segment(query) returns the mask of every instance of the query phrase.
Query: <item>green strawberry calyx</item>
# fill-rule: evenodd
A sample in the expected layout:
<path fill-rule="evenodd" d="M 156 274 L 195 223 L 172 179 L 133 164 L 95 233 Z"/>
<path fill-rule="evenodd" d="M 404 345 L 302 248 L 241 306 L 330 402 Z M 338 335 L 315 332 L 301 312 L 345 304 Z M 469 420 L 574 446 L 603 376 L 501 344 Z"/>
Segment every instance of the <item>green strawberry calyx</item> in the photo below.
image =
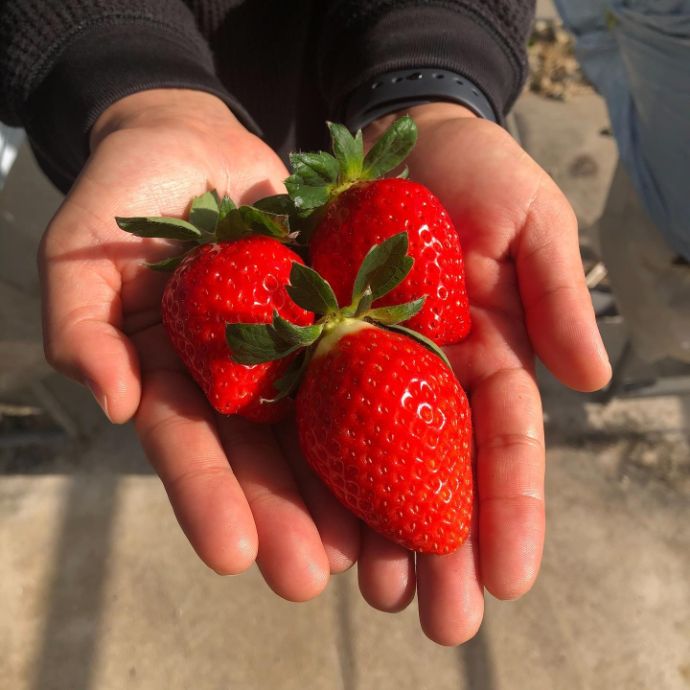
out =
<path fill-rule="evenodd" d="M 160 238 L 180 241 L 184 249 L 181 253 L 158 262 L 147 264 L 150 269 L 161 271 L 173 271 L 190 251 L 202 244 L 236 240 L 257 234 L 271 237 L 287 244 L 295 242 L 297 234 L 290 229 L 289 211 L 284 194 L 263 199 L 252 205 L 236 205 L 227 194 L 222 197 L 213 190 L 193 198 L 187 220 L 171 217 L 115 217 L 116 222 L 121 229 L 141 238 Z"/>
<path fill-rule="evenodd" d="M 346 127 L 340 124 L 328 123 L 331 140 L 332 153 L 318 152 L 294 153 L 290 155 L 291 175 L 284 181 L 290 198 L 299 214 L 308 214 L 325 205 L 332 199 L 355 183 L 379 179 L 402 164 L 416 143 L 418 129 L 410 116 L 403 116 L 393 122 L 365 155 L 361 129 L 353 136 Z M 407 176 L 405 171 L 401 176 Z"/>
<path fill-rule="evenodd" d="M 372 247 L 363 260 L 353 285 L 351 303 L 341 308 L 331 286 L 314 269 L 293 261 L 287 293 L 297 305 L 316 314 L 318 318 L 313 325 L 299 326 L 291 323 L 274 311 L 272 322 L 267 324 L 247 323 L 230 323 L 226 325 L 226 338 L 233 361 L 245 365 L 255 365 L 297 354 L 284 376 L 275 383 L 276 397 L 262 402 L 274 402 L 291 394 L 296 388 L 310 360 L 326 353 L 346 334 L 363 327 L 382 327 L 408 336 L 436 354 L 450 367 L 445 354 L 432 340 L 399 324 L 418 314 L 424 303 L 425 297 L 401 304 L 389 306 L 375 306 L 376 301 L 391 291 L 405 279 L 412 267 L 414 261 L 408 254 L 408 235 L 402 232 Z"/>

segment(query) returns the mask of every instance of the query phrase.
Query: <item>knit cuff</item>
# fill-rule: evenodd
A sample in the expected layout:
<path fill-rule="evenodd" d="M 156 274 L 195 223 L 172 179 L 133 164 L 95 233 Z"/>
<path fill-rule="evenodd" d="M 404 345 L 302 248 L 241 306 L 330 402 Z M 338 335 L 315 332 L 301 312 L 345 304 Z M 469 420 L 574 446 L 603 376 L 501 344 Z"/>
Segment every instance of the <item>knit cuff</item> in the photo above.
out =
<path fill-rule="evenodd" d="M 525 78 L 525 55 L 515 52 L 495 29 L 478 16 L 440 4 L 432 3 L 421 7 L 404 6 L 372 18 L 364 16 L 357 22 L 353 22 L 342 30 L 338 39 L 322 49 L 321 87 L 335 118 L 345 112 L 348 98 L 353 91 L 375 77 L 392 71 L 420 68 L 444 69 L 465 76 L 477 85 L 489 100 L 495 113 L 502 119 L 517 97 Z"/>
<path fill-rule="evenodd" d="M 102 112 L 119 99 L 137 92 L 159 88 L 194 89 L 219 96 L 245 125 L 257 133 L 258 129 L 242 107 L 224 88 L 215 75 L 210 55 L 201 54 L 198 48 L 167 27 L 154 23 L 129 21 L 120 23 L 106 22 L 90 27 L 75 37 L 54 62 L 51 70 L 25 103 L 21 116 L 39 163 L 49 178 L 61 191 L 67 192 L 89 155 L 89 131 Z"/>

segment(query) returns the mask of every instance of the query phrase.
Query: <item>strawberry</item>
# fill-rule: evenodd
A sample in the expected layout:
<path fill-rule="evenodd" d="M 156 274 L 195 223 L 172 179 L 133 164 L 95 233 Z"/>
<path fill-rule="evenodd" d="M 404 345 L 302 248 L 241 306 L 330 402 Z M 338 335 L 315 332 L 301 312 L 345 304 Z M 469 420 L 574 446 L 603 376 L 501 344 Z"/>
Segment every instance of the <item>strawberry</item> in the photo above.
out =
<path fill-rule="evenodd" d="M 281 393 L 286 395 L 302 381 L 296 396 L 297 424 L 302 451 L 311 466 L 342 503 L 374 529 L 407 548 L 422 552 L 442 554 L 456 550 L 468 535 L 472 505 L 471 420 L 468 401 L 444 354 L 430 339 L 403 326 L 424 308 L 424 298 L 397 305 L 374 307 L 375 302 L 397 288 L 413 268 L 413 260 L 407 255 L 408 234 L 400 233 L 371 248 L 354 278 L 350 305 L 340 307 L 332 287 L 316 271 L 295 262 L 287 292 L 302 309 L 321 315 L 314 325 L 294 325 L 276 313 L 271 324 L 228 324 L 227 338 L 236 362 L 254 364 L 298 355 L 282 380 Z"/>
<path fill-rule="evenodd" d="M 286 289 L 293 261 L 302 262 L 293 251 L 273 238 L 254 236 L 232 242 L 205 244 L 184 259 L 165 288 L 162 303 L 162 318 L 174 348 L 215 409 L 222 414 L 239 414 L 255 421 L 274 421 L 284 415 L 289 401 L 286 397 L 271 406 L 263 403 L 275 396 L 274 382 L 280 378 L 289 364 L 289 358 L 248 366 L 231 362 L 231 353 L 225 340 L 225 327 L 227 322 L 270 323 L 274 311 L 297 324 L 306 325 L 312 322 L 314 316 L 296 305 L 287 294 Z"/>
<path fill-rule="evenodd" d="M 290 406 L 290 399 L 277 395 L 275 385 L 289 366 L 291 358 L 251 365 L 243 365 L 232 361 L 225 335 L 226 322 L 270 323 L 275 313 L 305 327 L 313 321 L 313 314 L 297 306 L 288 296 L 286 288 L 293 263 L 302 263 L 301 258 L 279 240 L 281 219 L 254 207 L 235 208 L 228 198 L 221 201 L 210 193 L 193 201 L 190 221 L 197 220 L 199 225 L 175 219 L 147 218 L 117 218 L 120 227 L 139 236 L 159 236 L 196 242 L 197 246 L 181 256 L 155 264 L 154 269 L 175 269 L 164 290 L 162 301 L 162 320 L 174 349 L 215 410 L 223 414 L 238 414 L 253 421 L 272 422 L 284 417 Z M 250 234 L 256 232 L 263 229 L 266 234 Z"/>
<path fill-rule="evenodd" d="M 468 536 L 472 506 L 472 480 L 470 459 L 471 427 L 467 398 L 456 379 L 441 359 L 408 337 L 362 322 L 344 322 L 323 338 L 312 359 L 297 397 L 297 422 L 301 446 L 308 462 L 340 501 L 373 529 L 410 550 L 444 555 L 457 549 Z"/>
<path fill-rule="evenodd" d="M 436 197 L 423 185 L 401 178 L 377 179 L 399 165 L 416 142 L 416 128 L 410 117 L 404 117 L 396 121 L 364 157 L 361 131 L 354 137 L 341 125 L 329 124 L 334 153 L 301 153 L 291 155 L 292 174 L 285 183 L 296 209 L 313 214 L 314 221 L 310 239 L 311 266 L 330 283 L 338 299 L 343 302 L 348 298 L 357 270 L 370 247 L 403 231 L 409 236 L 409 255 L 414 259 L 414 267 L 405 280 L 378 303 L 383 306 L 405 302 L 426 294 L 425 307 L 405 324 L 442 345 L 457 342 L 468 334 L 471 324 L 464 274 L 463 256 L 458 233 L 447 211 Z"/>

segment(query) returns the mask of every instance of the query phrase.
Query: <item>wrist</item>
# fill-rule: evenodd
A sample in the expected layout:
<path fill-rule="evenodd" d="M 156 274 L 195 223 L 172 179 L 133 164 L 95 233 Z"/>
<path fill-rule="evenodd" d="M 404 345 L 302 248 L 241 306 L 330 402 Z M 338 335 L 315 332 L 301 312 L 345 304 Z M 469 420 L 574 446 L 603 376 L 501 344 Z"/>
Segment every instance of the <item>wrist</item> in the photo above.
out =
<path fill-rule="evenodd" d="M 363 133 L 366 141 L 371 141 L 377 138 L 391 125 L 393 121 L 404 115 L 410 115 L 420 130 L 432 126 L 436 126 L 444 122 L 460 119 L 478 119 L 477 115 L 470 109 L 460 104 L 439 101 L 431 103 L 422 104 L 403 109 L 386 115 L 372 122 L 364 129 Z"/>
<path fill-rule="evenodd" d="M 225 103 L 218 97 L 208 92 L 184 89 L 169 89 L 165 88 L 141 91 L 124 97 L 112 104 L 98 117 L 91 130 L 89 140 L 92 152 L 107 135 L 119 130 L 140 127 L 184 126 L 191 127 L 202 126 L 206 128 L 210 125 L 216 127 L 244 129 Z"/>

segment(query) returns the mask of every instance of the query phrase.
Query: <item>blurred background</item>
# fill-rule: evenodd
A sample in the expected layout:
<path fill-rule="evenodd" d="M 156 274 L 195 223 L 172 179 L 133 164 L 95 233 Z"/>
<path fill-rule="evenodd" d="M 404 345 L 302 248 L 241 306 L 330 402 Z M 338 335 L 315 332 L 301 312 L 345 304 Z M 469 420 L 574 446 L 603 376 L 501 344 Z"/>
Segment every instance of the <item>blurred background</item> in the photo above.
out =
<path fill-rule="evenodd" d="M 690 366 L 658 352 L 653 363 L 639 359 L 633 347 L 636 325 L 623 318 L 600 247 L 606 225 L 643 223 L 644 211 L 618 172 L 618 154 L 605 103 L 584 78 L 573 52 L 573 38 L 562 28 L 551 2 L 540 2 L 530 50 L 531 78 L 513 113 L 509 128 L 530 154 L 554 177 L 574 206 L 580 222 L 582 256 L 599 321 L 616 373 L 612 389 L 591 396 L 569 392 L 540 370 L 547 434 L 547 538 L 542 573 L 533 591 L 518 602 L 487 601 L 486 618 L 476 639 L 456 649 L 438 648 L 420 633 L 415 604 L 402 614 L 388 615 L 369 609 L 359 596 L 354 571 L 334 578 L 319 600 L 297 605 L 277 599 L 255 569 L 235 578 L 219 578 L 199 562 L 179 529 L 161 485 L 148 466 L 131 427 L 109 427 L 87 391 L 52 372 L 44 361 L 41 342 L 39 287 L 35 258 L 40 236 L 62 198 L 41 175 L 18 131 L 7 133 L 0 161 L 4 175 L 19 148 L 0 195 L 0 685 L 8 690 L 225 689 L 431 690 L 682 690 L 690 685 Z"/>

